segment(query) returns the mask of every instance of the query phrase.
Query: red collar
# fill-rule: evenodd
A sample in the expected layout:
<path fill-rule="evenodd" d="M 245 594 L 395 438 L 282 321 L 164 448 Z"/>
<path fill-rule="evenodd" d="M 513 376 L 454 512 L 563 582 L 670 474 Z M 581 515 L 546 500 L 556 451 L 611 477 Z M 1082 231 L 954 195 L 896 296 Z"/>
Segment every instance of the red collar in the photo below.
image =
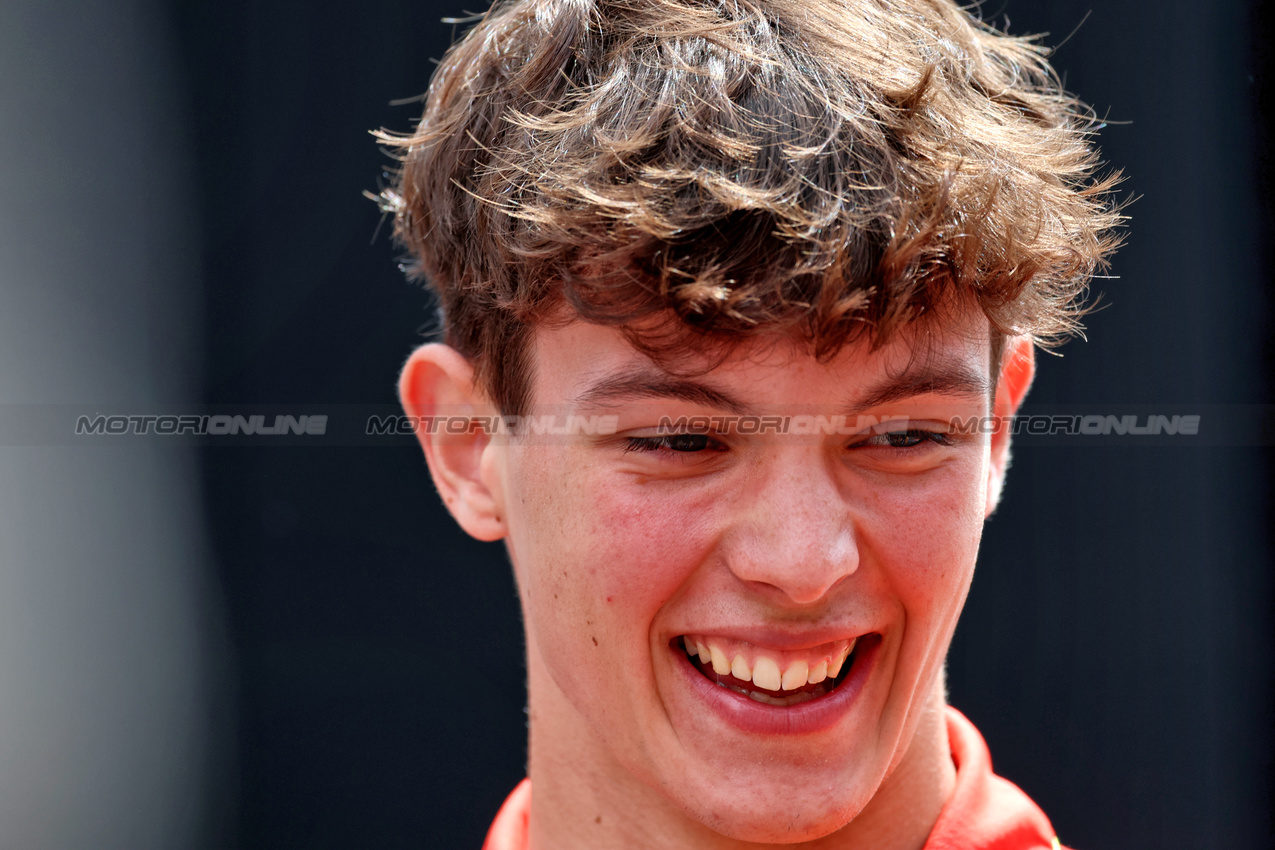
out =
<path fill-rule="evenodd" d="M 1016 785 L 994 774 L 987 745 L 975 726 L 957 710 L 949 706 L 946 710 L 948 738 L 957 774 L 956 788 L 944 806 L 923 850 L 1060 850 L 1054 831 L 1043 811 Z"/>
<path fill-rule="evenodd" d="M 984 740 L 972 723 L 954 708 L 946 707 L 948 737 L 957 774 L 955 790 L 943 808 L 923 850 L 1061 850 L 1047 817 L 1024 792 L 1012 783 L 992 773 L 990 754 Z M 505 801 L 488 833 L 482 850 L 527 850 L 531 787 L 529 779 L 524 779 Z"/>

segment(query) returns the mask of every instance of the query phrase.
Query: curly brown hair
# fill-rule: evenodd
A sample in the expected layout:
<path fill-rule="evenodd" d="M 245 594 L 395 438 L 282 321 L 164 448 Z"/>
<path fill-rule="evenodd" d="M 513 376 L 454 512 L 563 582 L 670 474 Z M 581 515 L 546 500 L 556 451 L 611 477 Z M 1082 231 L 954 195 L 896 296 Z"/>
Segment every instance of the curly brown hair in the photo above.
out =
<path fill-rule="evenodd" d="M 688 345 L 705 348 L 775 331 L 798 335 L 820 358 L 867 334 L 875 346 L 951 297 L 974 297 L 997 336 L 1024 333 L 1047 345 L 1077 330 L 1088 281 L 1118 244 L 1119 206 L 1111 194 L 1118 175 L 1099 176 L 1093 111 L 1064 91 L 1036 40 L 1003 35 L 947 0 L 499 0 L 445 56 L 430 85 L 423 117 L 411 135 L 378 134 L 403 160 L 394 185 L 379 196 L 395 217 L 395 234 L 440 299 L 445 340 L 474 362 L 478 383 L 504 414 L 518 414 L 528 405 L 528 340 L 536 323 L 571 318 L 619 326 L 639 349 L 668 362 Z"/>

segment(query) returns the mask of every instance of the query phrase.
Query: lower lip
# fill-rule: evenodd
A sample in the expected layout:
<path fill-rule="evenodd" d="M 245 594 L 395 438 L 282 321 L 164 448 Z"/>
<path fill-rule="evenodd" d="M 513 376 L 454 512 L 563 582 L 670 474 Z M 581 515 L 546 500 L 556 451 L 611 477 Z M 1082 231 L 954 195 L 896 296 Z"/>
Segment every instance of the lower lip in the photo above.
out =
<path fill-rule="evenodd" d="M 879 634 L 861 636 L 852 659 L 852 666 L 844 679 L 830 694 L 789 707 L 767 705 L 710 681 L 693 665 L 685 653 L 672 650 L 679 658 L 677 666 L 693 690 L 726 722 L 745 732 L 761 735 L 806 735 L 828 730 L 848 714 L 869 677 L 877 657 L 881 642 Z"/>

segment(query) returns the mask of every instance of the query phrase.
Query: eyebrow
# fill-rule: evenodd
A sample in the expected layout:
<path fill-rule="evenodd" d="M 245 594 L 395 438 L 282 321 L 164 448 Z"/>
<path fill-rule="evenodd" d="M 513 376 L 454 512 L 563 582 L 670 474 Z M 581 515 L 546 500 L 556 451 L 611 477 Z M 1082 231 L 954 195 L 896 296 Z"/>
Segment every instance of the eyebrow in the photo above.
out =
<path fill-rule="evenodd" d="M 979 371 L 973 370 L 964 364 L 927 364 L 921 367 L 887 378 L 879 384 L 870 388 L 856 404 L 857 409 L 869 409 L 882 406 L 917 396 L 931 394 L 985 399 L 991 396 L 992 386 L 988 378 Z"/>
<path fill-rule="evenodd" d="M 608 406 L 629 399 L 657 399 L 676 400 L 742 414 L 752 412 L 750 406 L 728 394 L 698 381 L 673 377 L 641 366 L 614 375 L 606 376 L 590 384 L 576 396 L 575 403 L 581 407 Z M 991 391 L 991 384 L 983 374 L 962 364 L 927 364 L 886 378 L 867 389 L 862 398 L 849 405 L 855 410 L 867 410 L 925 394 L 987 398 Z"/>
<path fill-rule="evenodd" d="M 605 377 L 591 384 L 575 398 L 576 404 L 583 406 L 604 406 L 621 400 L 641 398 L 679 400 L 702 406 L 727 410 L 733 413 L 744 414 L 750 411 L 750 407 L 726 393 L 696 381 L 678 378 L 639 367 L 614 375 Z"/>

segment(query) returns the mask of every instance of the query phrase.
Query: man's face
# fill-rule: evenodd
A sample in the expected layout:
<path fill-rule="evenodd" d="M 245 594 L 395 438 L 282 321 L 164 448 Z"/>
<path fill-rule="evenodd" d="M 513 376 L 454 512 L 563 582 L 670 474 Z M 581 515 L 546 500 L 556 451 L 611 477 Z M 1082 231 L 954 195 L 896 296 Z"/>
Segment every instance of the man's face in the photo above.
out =
<path fill-rule="evenodd" d="M 970 583 L 993 476 L 988 435 L 951 433 L 949 418 L 987 414 L 992 383 L 986 322 L 971 313 L 942 332 L 907 335 L 874 352 L 856 345 L 823 364 L 787 340 L 735 350 L 721 365 L 693 378 L 671 376 L 632 348 L 616 330 L 580 323 L 537 331 L 533 345 L 535 412 L 618 417 L 616 434 L 524 438 L 489 448 L 483 461 L 517 575 L 527 628 L 533 736 L 552 740 L 607 784 L 641 783 L 700 823 L 726 835 L 758 841 L 826 834 L 856 816 L 904 757 L 920 720 L 942 704 L 942 663 Z M 747 416 L 705 436 L 660 434 L 660 418 L 735 416 Z M 840 433 L 778 434 L 755 416 L 823 416 Z"/>

